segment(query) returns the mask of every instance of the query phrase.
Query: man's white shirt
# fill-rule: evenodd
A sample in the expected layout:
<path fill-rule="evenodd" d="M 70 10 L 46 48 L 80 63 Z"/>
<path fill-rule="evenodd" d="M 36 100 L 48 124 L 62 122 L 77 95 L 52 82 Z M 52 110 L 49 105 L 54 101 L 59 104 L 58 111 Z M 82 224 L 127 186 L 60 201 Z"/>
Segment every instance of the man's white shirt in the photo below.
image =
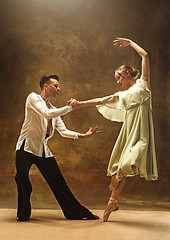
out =
<path fill-rule="evenodd" d="M 18 141 L 17 140 L 16 150 L 19 150 L 24 140 L 25 140 L 24 151 L 29 152 L 37 156 L 42 156 L 44 147 L 45 155 L 47 157 L 52 157 L 53 155 L 47 145 L 48 139 L 52 137 L 54 133 L 54 129 L 58 131 L 62 137 L 70 138 L 74 139 L 78 139 L 78 132 L 68 130 L 60 116 L 64 115 L 72 111 L 71 105 L 60 108 L 56 108 L 50 104 L 50 110 L 46 105 L 45 101 L 43 100 L 41 96 L 33 92 L 28 95 L 26 100 L 25 111 L 25 118 L 23 123 Z M 52 119 L 52 124 L 49 135 L 46 139 L 47 125 L 47 119 Z"/>

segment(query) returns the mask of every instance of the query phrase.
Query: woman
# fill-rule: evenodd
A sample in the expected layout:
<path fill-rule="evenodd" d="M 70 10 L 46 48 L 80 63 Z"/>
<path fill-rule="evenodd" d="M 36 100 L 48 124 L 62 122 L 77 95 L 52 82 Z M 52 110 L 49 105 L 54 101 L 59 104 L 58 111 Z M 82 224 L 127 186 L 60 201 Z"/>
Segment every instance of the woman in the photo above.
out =
<path fill-rule="evenodd" d="M 79 107 L 86 106 L 91 106 L 98 105 L 97 108 L 102 115 L 108 119 L 115 121 L 123 122 L 121 130 L 116 142 L 110 158 L 110 161 L 108 166 L 107 175 L 111 177 L 111 182 L 108 188 L 112 191 L 111 196 L 104 212 L 103 221 L 107 221 L 111 212 L 119 209 L 117 200 L 123 188 L 127 176 L 133 176 L 138 175 L 148 180 L 156 180 L 158 176 L 157 171 L 155 152 L 154 137 L 152 117 L 151 106 L 151 98 L 150 75 L 149 57 L 147 52 L 134 42 L 131 40 L 123 38 L 118 38 L 114 41 L 114 45 L 120 45 L 120 47 L 125 47 L 130 46 L 142 57 L 142 71 L 141 76 L 138 80 L 139 71 L 132 68 L 132 67 L 124 65 L 120 66 L 115 72 L 115 77 L 118 84 L 122 87 L 126 87 L 128 89 L 126 90 L 118 92 L 113 95 L 97 99 L 88 100 L 88 101 L 79 102 Z"/>

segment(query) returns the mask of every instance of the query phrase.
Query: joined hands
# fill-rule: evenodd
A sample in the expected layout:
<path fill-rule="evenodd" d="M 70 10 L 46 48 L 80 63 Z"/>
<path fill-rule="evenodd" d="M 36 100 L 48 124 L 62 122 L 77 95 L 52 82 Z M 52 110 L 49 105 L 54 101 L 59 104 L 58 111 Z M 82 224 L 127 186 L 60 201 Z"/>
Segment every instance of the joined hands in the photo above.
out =
<path fill-rule="evenodd" d="M 97 129 L 99 128 L 97 126 L 93 128 L 91 126 L 90 129 L 84 134 L 79 134 L 79 136 L 77 137 L 82 138 L 87 138 L 92 136 L 101 132 L 102 131 Z M 81 103 L 75 99 L 71 98 L 71 99 L 67 101 L 67 105 L 70 106 L 70 104 L 72 108 L 75 109 L 79 107 L 80 107 Z"/>
<path fill-rule="evenodd" d="M 80 107 L 78 106 L 80 106 L 80 102 L 75 99 L 71 98 L 71 99 L 67 101 L 67 105 L 70 106 L 70 104 L 73 109 Z"/>

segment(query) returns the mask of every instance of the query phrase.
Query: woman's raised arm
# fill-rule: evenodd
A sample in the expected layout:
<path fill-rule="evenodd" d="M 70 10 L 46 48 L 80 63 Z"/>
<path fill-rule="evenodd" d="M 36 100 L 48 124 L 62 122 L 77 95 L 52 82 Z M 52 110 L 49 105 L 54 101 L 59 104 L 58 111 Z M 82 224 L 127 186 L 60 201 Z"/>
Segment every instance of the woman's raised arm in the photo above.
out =
<path fill-rule="evenodd" d="M 131 40 L 130 39 L 122 38 L 115 38 L 117 39 L 113 41 L 114 43 L 114 45 L 118 45 L 118 43 L 120 47 L 125 47 L 129 45 L 130 46 L 142 57 L 142 65 L 141 78 L 148 83 L 150 83 L 150 69 L 149 58 L 149 54 L 142 48 L 137 44 Z"/>

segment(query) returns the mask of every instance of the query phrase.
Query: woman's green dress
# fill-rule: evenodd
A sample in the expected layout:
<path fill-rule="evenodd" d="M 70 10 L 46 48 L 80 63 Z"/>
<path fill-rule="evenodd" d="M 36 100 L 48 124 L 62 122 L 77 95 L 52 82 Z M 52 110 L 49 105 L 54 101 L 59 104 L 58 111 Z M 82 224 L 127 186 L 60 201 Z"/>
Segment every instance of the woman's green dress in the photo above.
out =
<path fill-rule="evenodd" d="M 148 180 L 157 180 L 158 177 L 155 150 L 154 135 L 152 115 L 151 98 L 151 93 L 146 84 L 144 80 L 138 79 L 135 85 L 128 90 L 118 92 L 112 95 L 105 97 L 99 99 L 102 104 L 97 106 L 98 111 L 105 117 L 110 120 L 114 121 L 123 122 L 121 130 L 114 147 L 111 155 L 109 164 L 108 166 L 107 175 L 111 176 L 118 172 L 118 177 L 125 176 L 133 176 L 138 175 Z M 136 165 L 136 169 L 133 172 L 132 165 Z"/>

